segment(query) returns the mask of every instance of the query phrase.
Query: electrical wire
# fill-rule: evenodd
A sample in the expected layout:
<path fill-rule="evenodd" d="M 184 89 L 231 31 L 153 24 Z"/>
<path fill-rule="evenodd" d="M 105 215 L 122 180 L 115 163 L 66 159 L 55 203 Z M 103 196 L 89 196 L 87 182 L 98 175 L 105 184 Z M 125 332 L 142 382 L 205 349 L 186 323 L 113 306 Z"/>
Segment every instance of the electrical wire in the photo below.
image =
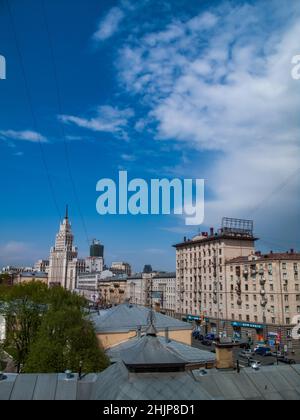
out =
<path fill-rule="evenodd" d="M 13 13 L 8 0 L 5 0 L 11 24 L 17 51 L 18 56 L 20 63 L 21 71 L 24 83 L 26 96 L 28 101 L 31 116 L 34 129 L 37 134 L 39 132 L 38 127 L 36 116 L 34 110 L 34 108 L 26 73 L 23 56 L 21 50 L 17 34 L 15 22 L 14 18 Z M 61 214 L 59 208 L 58 203 L 49 170 L 42 143 L 42 142 L 38 135 L 38 142 L 42 161 L 46 174 L 47 181 L 54 205 L 58 214 L 59 218 L 61 218 Z"/>
<path fill-rule="evenodd" d="M 56 94 L 57 98 L 57 102 L 58 110 L 59 115 L 63 115 L 62 98 L 59 83 L 58 72 L 55 57 L 53 43 L 49 23 L 47 16 L 47 11 L 45 1 L 41 0 L 41 7 L 50 50 L 50 54 L 52 63 Z M 62 136 L 64 143 L 64 147 L 66 163 L 68 173 L 77 207 L 80 217 L 83 229 L 88 245 L 90 245 L 89 237 L 86 223 L 83 214 L 80 203 L 79 197 L 77 191 L 76 185 L 72 171 L 68 144 L 66 132 L 63 124 L 61 121 L 60 127 Z"/>

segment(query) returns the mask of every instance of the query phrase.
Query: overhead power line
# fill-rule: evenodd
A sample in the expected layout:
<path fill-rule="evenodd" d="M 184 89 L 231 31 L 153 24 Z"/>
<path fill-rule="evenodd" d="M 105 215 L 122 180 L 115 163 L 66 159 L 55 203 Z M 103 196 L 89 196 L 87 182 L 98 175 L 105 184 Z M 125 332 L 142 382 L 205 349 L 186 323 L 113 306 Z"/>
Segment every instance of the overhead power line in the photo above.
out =
<path fill-rule="evenodd" d="M 283 190 L 292 180 L 296 178 L 296 177 L 300 171 L 300 166 L 296 171 L 291 174 L 283 183 L 278 186 L 261 202 L 253 208 L 249 214 L 252 216 L 258 211 L 262 208 L 263 208 L 264 204 L 268 201 L 274 196 Z"/>
<path fill-rule="evenodd" d="M 32 120 L 34 130 L 37 134 L 39 132 L 38 127 L 37 121 L 35 113 L 29 85 L 25 68 L 23 56 L 18 38 L 17 33 L 15 22 L 12 10 L 9 3 L 9 0 L 5 0 L 10 20 L 15 42 L 17 52 L 20 64 L 21 71 L 24 83 L 26 96 L 28 101 L 29 108 Z M 41 157 L 42 162 L 44 167 L 49 188 L 55 208 L 58 214 L 59 218 L 61 218 L 61 216 L 54 188 L 50 174 L 42 143 L 41 139 L 38 136 L 38 141 Z"/>
<path fill-rule="evenodd" d="M 76 185 L 72 171 L 68 144 L 67 137 L 63 122 L 58 125 L 60 125 L 61 132 L 64 143 L 65 157 L 67 169 L 77 207 L 80 217 L 85 236 L 87 241 L 88 245 L 90 244 L 88 232 L 87 227 L 80 204 L 79 195 L 78 196 Z M 50 49 L 50 52 L 53 70 L 53 74 L 54 78 L 58 109 L 58 114 L 63 116 L 63 110 L 61 92 L 60 90 L 58 74 L 53 45 L 52 37 L 48 20 L 47 15 L 47 11 L 45 1 L 41 0 L 41 6 L 47 35 Z"/>

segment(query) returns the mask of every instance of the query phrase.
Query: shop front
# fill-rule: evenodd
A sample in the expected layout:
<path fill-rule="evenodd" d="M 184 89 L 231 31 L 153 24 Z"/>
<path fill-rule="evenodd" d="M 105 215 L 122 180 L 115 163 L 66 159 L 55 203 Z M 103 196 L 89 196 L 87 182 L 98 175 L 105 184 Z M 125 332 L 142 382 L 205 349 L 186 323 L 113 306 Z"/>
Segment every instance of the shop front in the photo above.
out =
<path fill-rule="evenodd" d="M 264 326 L 260 324 L 251 323 L 239 322 L 232 322 L 231 325 L 233 329 L 233 338 L 238 341 L 243 339 L 260 343 L 263 343 L 265 339 L 264 338 Z"/>

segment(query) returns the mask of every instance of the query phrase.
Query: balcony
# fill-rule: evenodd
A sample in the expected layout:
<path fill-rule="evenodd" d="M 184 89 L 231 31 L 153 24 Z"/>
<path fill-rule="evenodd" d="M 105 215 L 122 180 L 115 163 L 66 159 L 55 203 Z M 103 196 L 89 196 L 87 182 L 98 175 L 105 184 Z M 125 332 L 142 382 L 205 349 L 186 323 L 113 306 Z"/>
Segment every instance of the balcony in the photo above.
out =
<path fill-rule="evenodd" d="M 240 306 L 242 305 L 242 300 L 240 299 L 237 300 L 237 305 Z"/>
<path fill-rule="evenodd" d="M 261 295 L 264 296 L 266 295 L 266 292 L 263 288 L 260 292 Z"/>
<path fill-rule="evenodd" d="M 266 279 L 265 278 L 261 278 L 260 281 L 260 285 L 263 286 L 265 285 L 266 281 Z"/>
<path fill-rule="evenodd" d="M 267 299 L 263 299 L 260 304 L 261 304 L 262 307 L 266 307 L 266 306 L 268 302 L 268 300 Z"/>

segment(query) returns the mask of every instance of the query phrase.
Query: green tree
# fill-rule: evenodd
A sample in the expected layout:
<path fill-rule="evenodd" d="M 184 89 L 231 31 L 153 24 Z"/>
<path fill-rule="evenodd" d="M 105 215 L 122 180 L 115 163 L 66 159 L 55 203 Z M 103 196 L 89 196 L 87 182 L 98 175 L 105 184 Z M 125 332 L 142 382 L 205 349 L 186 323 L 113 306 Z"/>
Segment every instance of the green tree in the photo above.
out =
<path fill-rule="evenodd" d="M 0 371 L 3 371 L 6 367 L 5 356 L 3 346 L 0 342 Z"/>
<path fill-rule="evenodd" d="M 84 314 L 78 307 L 68 307 L 64 306 L 58 310 L 50 310 L 45 316 L 41 325 L 39 333 L 35 342 L 32 347 L 25 365 L 24 371 L 28 373 L 34 373 L 41 372 L 45 373 L 56 372 L 63 372 L 67 369 L 77 373 L 81 364 L 83 373 L 96 372 L 100 372 L 108 366 L 109 362 L 103 350 L 99 346 L 93 325 L 89 321 L 84 318 Z"/>
<path fill-rule="evenodd" d="M 5 274 L 0 274 L 0 286 L 8 286 L 12 284 L 12 279 L 10 274 L 4 273 Z"/>
<path fill-rule="evenodd" d="M 12 356 L 16 363 L 18 372 L 25 361 L 28 355 L 30 347 L 36 336 L 42 321 L 42 318 L 47 309 L 47 286 L 41 283 L 35 282 L 26 284 L 22 284 L 7 288 L 1 290 L 1 306 L 0 308 L 1 314 L 5 316 L 7 329 L 6 339 L 4 345 L 6 351 Z"/>

